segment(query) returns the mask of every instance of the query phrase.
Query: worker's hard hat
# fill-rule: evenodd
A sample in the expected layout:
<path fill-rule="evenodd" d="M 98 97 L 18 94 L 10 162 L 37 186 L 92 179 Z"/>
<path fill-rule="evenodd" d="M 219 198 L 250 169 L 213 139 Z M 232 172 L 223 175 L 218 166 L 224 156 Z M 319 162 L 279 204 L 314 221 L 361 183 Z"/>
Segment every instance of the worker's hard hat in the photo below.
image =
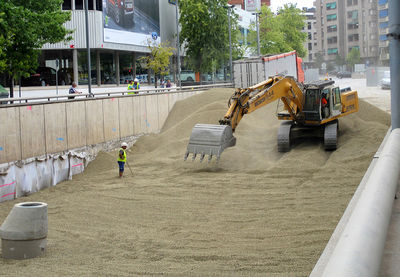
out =
<path fill-rule="evenodd" d="M 121 147 L 127 147 L 128 146 L 126 142 L 122 142 L 121 145 Z"/>
<path fill-rule="evenodd" d="M 136 77 L 134 80 L 134 82 L 138 82 L 139 81 Z"/>

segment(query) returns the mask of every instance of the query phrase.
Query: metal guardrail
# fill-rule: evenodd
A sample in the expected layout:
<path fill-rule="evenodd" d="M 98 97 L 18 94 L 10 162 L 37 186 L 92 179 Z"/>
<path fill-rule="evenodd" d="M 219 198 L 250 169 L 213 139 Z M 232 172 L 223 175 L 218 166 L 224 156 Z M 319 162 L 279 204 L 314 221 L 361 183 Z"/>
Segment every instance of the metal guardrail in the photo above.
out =
<path fill-rule="evenodd" d="M 20 106 L 36 104 L 53 103 L 58 102 L 73 101 L 77 101 L 88 100 L 88 98 L 95 99 L 102 99 L 112 97 L 116 97 L 139 96 L 157 94 L 164 93 L 162 94 L 178 93 L 190 91 L 201 91 L 207 89 L 218 87 L 233 87 L 233 83 L 220 83 L 216 84 L 193 86 L 186 86 L 181 88 L 177 87 L 165 88 L 157 88 L 134 90 L 125 90 L 110 92 L 99 92 L 92 95 L 88 93 L 77 94 L 53 95 L 34 97 L 8 98 L 0 98 L 0 108 L 8 107 L 13 106 Z M 67 99 L 72 96 L 76 99 Z M 137 92 L 137 94 L 131 94 Z"/>
<path fill-rule="evenodd" d="M 373 277 L 378 276 L 380 268 L 389 226 L 392 210 L 393 203 L 400 175 L 400 128 L 391 131 L 382 144 L 384 144 L 376 154 L 372 163 L 338 225 L 336 229 L 313 271 L 310 276 L 337 277 L 335 276 L 346 277 Z"/>

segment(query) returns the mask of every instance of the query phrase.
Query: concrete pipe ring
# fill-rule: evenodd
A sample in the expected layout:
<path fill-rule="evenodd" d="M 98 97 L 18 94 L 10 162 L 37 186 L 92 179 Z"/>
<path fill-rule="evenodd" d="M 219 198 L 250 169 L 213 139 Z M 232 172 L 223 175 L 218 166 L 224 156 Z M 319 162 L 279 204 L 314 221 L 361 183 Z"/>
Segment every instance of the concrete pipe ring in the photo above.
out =
<path fill-rule="evenodd" d="M 2 242 L 2 253 L 4 258 L 17 259 L 23 259 L 36 257 L 44 252 L 47 244 L 48 223 L 47 212 L 47 204 L 40 202 L 23 202 L 15 205 L 3 223 L 0 228 L 0 235 Z"/>

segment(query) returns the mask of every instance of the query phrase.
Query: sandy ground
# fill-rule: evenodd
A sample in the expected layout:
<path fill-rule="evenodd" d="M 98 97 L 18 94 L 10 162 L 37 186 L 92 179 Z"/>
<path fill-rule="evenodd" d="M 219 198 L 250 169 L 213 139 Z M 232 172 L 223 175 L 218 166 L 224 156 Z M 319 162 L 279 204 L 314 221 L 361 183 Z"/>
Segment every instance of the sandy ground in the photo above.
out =
<path fill-rule="evenodd" d="M 68 181 L 30 196 L 2 203 L 0 213 L 0 223 L 4 220 L 14 204 L 27 201 L 42 201 L 48 203 L 49 230 L 47 251 L 43 257 L 21 261 L 0 259 L 0 276 L 152 276 L 156 275 L 179 276 L 308 276 L 319 257 L 386 132 L 390 121 L 388 114 L 361 100 L 359 112 L 340 120 L 339 147 L 335 152 L 324 152 L 322 142 L 317 140 L 297 142 L 289 153 L 277 153 L 276 136 L 279 123 L 275 116 L 276 103 L 245 116 L 236 131 L 237 147 L 226 149 L 219 163 L 184 162 L 183 157 L 191 130 L 195 123 L 216 123 L 224 114 L 231 89 L 215 89 L 177 103 L 160 134 L 143 137 L 128 151 L 128 160 L 135 174 L 127 168 L 123 180 L 117 178 L 116 153 L 101 153 L 85 172 Z"/>

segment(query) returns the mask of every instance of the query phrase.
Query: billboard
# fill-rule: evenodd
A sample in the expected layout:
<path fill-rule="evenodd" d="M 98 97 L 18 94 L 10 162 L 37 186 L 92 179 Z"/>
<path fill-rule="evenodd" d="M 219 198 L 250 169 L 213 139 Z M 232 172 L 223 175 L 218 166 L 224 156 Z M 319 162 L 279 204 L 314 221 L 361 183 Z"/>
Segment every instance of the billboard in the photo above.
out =
<path fill-rule="evenodd" d="M 259 0 L 245 0 L 245 10 L 250 12 L 254 12 L 260 9 L 261 7 L 261 1 Z"/>
<path fill-rule="evenodd" d="M 126 44 L 143 46 L 147 46 L 148 38 L 159 43 L 161 41 L 160 34 L 159 5 L 159 0 L 103 0 L 103 15 L 104 37 L 104 42 L 108 42 Z"/>

